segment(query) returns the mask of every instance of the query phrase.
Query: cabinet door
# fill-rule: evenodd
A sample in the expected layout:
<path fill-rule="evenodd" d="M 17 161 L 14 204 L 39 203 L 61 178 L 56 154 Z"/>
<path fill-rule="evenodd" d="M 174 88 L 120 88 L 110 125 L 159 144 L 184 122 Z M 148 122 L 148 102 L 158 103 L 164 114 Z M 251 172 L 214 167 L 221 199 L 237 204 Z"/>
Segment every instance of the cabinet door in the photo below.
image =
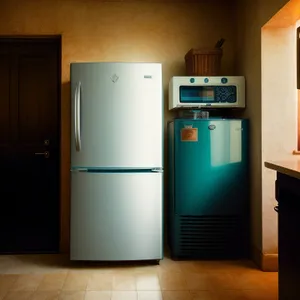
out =
<path fill-rule="evenodd" d="M 279 299 L 293 300 L 299 291 L 299 287 L 300 277 L 299 273 L 300 263 L 297 257 L 299 255 L 300 247 L 299 233 L 300 231 L 300 223 L 299 219 L 300 211 L 300 195 L 299 186 L 300 180 L 282 174 L 278 174 L 276 184 L 276 195 L 279 203 L 278 208 L 278 226 L 279 230 L 278 235 L 279 281 Z"/>

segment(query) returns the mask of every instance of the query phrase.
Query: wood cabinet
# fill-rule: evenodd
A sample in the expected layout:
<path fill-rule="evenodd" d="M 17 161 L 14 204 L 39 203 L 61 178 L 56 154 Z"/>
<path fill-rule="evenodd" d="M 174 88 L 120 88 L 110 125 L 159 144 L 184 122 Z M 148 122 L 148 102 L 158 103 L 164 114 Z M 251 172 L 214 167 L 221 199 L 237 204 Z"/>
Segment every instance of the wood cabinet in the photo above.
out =
<path fill-rule="evenodd" d="M 276 198 L 278 202 L 278 207 L 275 208 L 278 212 L 278 240 L 279 274 L 279 300 L 294 300 L 299 298 L 300 270 L 300 189 L 300 179 L 299 179 L 277 172 L 276 189 Z"/>

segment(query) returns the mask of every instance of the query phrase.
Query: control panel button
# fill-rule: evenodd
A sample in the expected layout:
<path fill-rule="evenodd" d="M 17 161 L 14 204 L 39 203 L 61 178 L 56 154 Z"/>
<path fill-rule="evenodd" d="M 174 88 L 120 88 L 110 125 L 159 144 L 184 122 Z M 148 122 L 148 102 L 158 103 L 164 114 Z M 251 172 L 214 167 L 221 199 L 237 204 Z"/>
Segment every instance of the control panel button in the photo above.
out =
<path fill-rule="evenodd" d="M 206 77 L 204 80 L 205 83 L 208 83 L 209 81 L 208 77 L 207 79 Z"/>
<path fill-rule="evenodd" d="M 193 83 L 195 82 L 195 79 L 194 78 L 190 78 L 190 82 Z"/>
<path fill-rule="evenodd" d="M 224 85 L 225 84 L 228 82 L 228 79 L 224 77 L 221 79 L 221 81 Z"/>

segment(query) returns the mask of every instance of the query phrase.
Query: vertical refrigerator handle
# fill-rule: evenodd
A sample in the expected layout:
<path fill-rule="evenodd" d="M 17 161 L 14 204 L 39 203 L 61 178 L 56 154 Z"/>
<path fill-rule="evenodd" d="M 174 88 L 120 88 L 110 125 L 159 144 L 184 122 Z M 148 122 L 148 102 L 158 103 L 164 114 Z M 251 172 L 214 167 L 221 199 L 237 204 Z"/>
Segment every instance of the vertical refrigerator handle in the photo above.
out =
<path fill-rule="evenodd" d="M 75 91 L 74 104 L 74 125 L 75 143 L 76 150 L 78 153 L 81 149 L 81 143 L 80 124 L 80 101 L 81 83 L 79 82 L 76 87 Z"/>

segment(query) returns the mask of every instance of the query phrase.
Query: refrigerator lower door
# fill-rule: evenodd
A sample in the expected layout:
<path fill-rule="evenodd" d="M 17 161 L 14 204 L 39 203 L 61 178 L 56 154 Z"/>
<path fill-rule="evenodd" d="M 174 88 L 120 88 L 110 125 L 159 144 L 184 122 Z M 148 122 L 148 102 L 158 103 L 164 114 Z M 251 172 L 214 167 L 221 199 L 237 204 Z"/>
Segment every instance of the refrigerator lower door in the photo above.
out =
<path fill-rule="evenodd" d="M 72 172 L 71 179 L 72 183 L 71 196 L 71 260 L 97 260 L 104 261 L 139 260 L 157 260 L 163 258 L 162 197 L 162 187 L 163 173 L 104 173 Z"/>

